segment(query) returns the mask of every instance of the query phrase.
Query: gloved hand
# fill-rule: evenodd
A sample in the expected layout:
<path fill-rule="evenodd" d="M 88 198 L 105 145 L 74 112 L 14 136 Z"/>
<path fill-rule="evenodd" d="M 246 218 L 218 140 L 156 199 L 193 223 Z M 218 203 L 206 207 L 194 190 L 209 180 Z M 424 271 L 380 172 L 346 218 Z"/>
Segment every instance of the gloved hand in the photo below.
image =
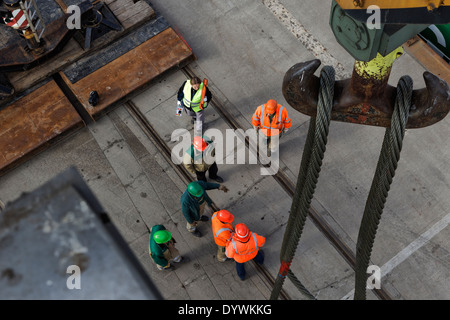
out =
<path fill-rule="evenodd" d="M 203 101 L 206 102 L 207 102 L 207 97 L 204 97 Z"/>
<path fill-rule="evenodd" d="M 283 132 L 284 134 L 288 132 L 289 129 L 284 129 Z"/>
<path fill-rule="evenodd" d="M 220 185 L 218 189 L 225 192 L 226 194 L 229 190 L 226 186 L 222 185 Z"/>
<path fill-rule="evenodd" d="M 181 116 L 182 114 L 183 109 L 181 103 L 181 101 L 177 101 L 177 107 L 176 114 L 177 116 Z"/>

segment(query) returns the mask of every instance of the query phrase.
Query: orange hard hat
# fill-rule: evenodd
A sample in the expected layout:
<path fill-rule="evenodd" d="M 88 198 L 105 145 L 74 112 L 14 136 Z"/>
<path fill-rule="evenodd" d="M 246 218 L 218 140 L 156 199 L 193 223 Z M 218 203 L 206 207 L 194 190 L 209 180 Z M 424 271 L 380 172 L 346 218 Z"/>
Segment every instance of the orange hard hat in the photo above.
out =
<path fill-rule="evenodd" d="M 248 240 L 250 236 L 250 232 L 248 228 L 245 224 L 241 223 L 240 223 L 235 226 L 235 233 L 238 239 L 242 241 L 246 241 Z"/>
<path fill-rule="evenodd" d="M 204 151 L 206 149 L 207 145 L 207 144 L 206 140 L 199 136 L 195 136 L 193 140 L 193 145 L 196 150 L 200 151 Z"/>
<path fill-rule="evenodd" d="M 229 211 L 225 210 L 221 210 L 217 212 L 217 216 L 220 221 L 226 223 L 232 223 L 234 219 L 234 217 Z"/>
<path fill-rule="evenodd" d="M 272 99 L 271 99 L 267 101 L 266 106 L 267 111 L 272 114 L 273 113 L 276 111 L 277 105 L 278 105 L 276 100 Z"/>

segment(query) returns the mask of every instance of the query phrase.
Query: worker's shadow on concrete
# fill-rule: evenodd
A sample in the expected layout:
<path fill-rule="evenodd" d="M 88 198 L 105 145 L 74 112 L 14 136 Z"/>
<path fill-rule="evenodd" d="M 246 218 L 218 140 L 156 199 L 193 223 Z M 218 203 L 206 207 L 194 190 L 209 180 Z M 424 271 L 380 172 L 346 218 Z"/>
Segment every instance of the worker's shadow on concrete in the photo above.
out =
<path fill-rule="evenodd" d="M 187 262 L 194 265 L 194 267 L 198 268 L 198 262 L 203 267 L 207 266 L 216 261 L 217 246 L 214 241 L 211 230 L 209 230 L 211 227 L 210 223 L 207 222 L 202 226 L 197 229 L 202 233 L 202 237 L 199 238 L 189 234 L 184 235 L 184 241 L 189 242 L 188 246 L 183 246 L 183 252 L 180 251 L 180 254 L 184 257 L 188 257 Z"/>

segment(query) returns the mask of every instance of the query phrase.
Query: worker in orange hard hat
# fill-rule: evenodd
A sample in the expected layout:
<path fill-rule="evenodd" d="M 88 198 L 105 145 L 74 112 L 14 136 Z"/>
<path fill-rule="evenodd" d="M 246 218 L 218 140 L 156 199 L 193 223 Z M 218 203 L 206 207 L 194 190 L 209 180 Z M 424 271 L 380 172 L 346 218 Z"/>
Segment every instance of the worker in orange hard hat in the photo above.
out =
<path fill-rule="evenodd" d="M 235 226 L 235 230 L 231 239 L 226 246 L 226 256 L 229 258 L 235 258 L 237 274 L 241 280 L 245 280 L 246 271 L 244 263 L 253 259 L 259 264 L 262 265 L 264 261 L 264 252 L 258 248 L 262 247 L 265 243 L 265 238 L 250 231 L 248 227 L 242 223 L 240 223 Z"/>
<path fill-rule="evenodd" d="M 291 126 L 291 121 L 286 108 L 277 103 L 277 101 L 273 99 L 269 99 L 265 104 L 258 106 L 252 118 L 252 124 L 257 132 L 260 129 L 265 136 L 268 144 L 268 148 L 271 152 L 275 152 L 278 148 L 278 144 L 277 142 L 285 132 L 286 133 Z M 277 134 L 278 139 L 273 139 L 271 138 Z"/>
<path fill-rule="evenodd" d="M 218 247 L 217 256 L 217 260 L 220 262 L 225 262 L 227 259 L 225 252 L 227 242 L 230 241 L 233 233 L 233 227 L 231 223 L 233 222 L 234 218 L 233 214 L 226 210 L 222 209 L 214 213 L 212 217 L 212 225 L 214 240 Z"/>
<path fill-rule="evenodd" d="M 210 179 L 214 180 L 219 183 L 224 182 L 223 178 L 217 175 L 218 171 L 218 167 L 215 161 L 215 151 L 214 144 L 212 140 L 205 136 L 195 136 L 192 144 L 185 154 L 183 160 L 184 167 L 191 173 L 196 175 L 197 180 L 201 180 L 207 182 L 206 173 L 207 171 Z"/>

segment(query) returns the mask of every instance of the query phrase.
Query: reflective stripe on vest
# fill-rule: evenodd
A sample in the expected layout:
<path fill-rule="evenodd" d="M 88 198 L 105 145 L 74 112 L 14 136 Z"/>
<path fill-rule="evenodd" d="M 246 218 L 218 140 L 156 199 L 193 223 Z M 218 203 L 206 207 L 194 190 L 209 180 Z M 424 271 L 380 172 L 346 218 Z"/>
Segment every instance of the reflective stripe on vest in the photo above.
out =
<path fill-rule="evenodd" d="M 249 255 L 257 251 L 258 250 L 257 241 L 255 234 L 252 233 L 253 238 L 255 243 L 255 250 L 253 250 L 253 251 L 242 254 L 237 252 L 237 249 L 236 244 L 233 238 L 231 241 L 236 254 L 240 256 L 247 255 Z"/>
<path fill-rule="evenodd" d="M 280 124 L 280 129 L 281 127 L 282 112 L 284 107 L 282 106 L 280 106 L 279 112 L 279 116 L 278 121 Z"/>
<path fill-rule="evenodd" d="M 224 231 L 228 231 L 232 232 L 232 229 L 226 228 L 222 228 L 220 229 L 219 229 L 215 235 L 216 239 L 218 237 L 220 233 Z M 226 239 L 227 241 L 230 240 L 231 236 L 232 237 L 230 233 L 230 237 L 227 239 Z"/>
<path fill-rule="evenodd" d="M 218 237 L 221 232 L 229 230 L 232 234 L 233 230 L 232 229 L 226 228 L 222 228 L 218 230 L 214 236 L 216 238 Z M 211 216 L 211 220 L 213 220 L 215 216 L 216 218 L 217 213 L 218 212 L 214 213 L 212 217 Z M 230 236 L 226 241 L 230 240 L 232 236 L 230 233 Z"/>
<path fill-rule="evenodd" d="M 204 83 L 201 83 L 199 88 L 195 94 L 194 97 L 191 97 L 191 93 L 192 85 L 191 85 L 189 80 L 188 80 L 185 85 L 183 91 L 183 102 L 186 107 L 190 108 L 195 112 L 201 111 L 200 107 L 203 84 Z"/>
<path fill-rule="evenodd" d="M 264 111 L 265 105 L 264 103 L 261 107 L 261 119 L 260 124 L 261 128 L 267 129 L 271 129 L 270 127 L 266 127 L 264 124 Z"/>

